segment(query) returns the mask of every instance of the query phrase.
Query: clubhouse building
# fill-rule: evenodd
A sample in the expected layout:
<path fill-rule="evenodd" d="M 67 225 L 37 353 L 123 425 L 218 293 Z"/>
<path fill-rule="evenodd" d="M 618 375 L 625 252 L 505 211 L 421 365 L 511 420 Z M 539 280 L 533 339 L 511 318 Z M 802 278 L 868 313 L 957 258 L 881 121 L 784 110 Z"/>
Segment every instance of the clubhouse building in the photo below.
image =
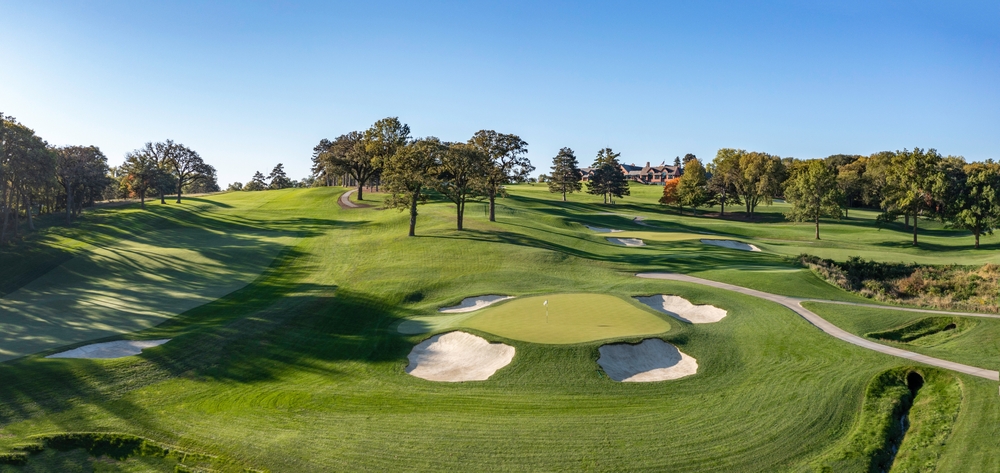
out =
<path fill-rule="evenodd" d="M 662 164 L 658 166 L 651 166 L 648 161 L 645 166 L 638 166 L 634 164 L 621 164 L 621 170 L 628 180 L 645 184 L 651 184 L 662 185 L 668 180 L 680 176 L 680 169 L 676 166 Z M 581 168 L 583 175 L 583 181 L 588 181 L 593 174 L 594 168 Z"/>

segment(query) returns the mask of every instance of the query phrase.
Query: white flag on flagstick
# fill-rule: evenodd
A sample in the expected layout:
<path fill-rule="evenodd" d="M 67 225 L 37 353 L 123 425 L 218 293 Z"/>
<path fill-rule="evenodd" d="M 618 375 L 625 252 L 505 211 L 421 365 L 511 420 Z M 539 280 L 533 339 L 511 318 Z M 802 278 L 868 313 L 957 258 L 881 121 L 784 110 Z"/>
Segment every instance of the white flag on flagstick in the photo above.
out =
<path fill-rule="evenodd" d="M 547 306 L 547 302 L 549 301 L 546 300 L 543 302 L 543 306 Z"/>

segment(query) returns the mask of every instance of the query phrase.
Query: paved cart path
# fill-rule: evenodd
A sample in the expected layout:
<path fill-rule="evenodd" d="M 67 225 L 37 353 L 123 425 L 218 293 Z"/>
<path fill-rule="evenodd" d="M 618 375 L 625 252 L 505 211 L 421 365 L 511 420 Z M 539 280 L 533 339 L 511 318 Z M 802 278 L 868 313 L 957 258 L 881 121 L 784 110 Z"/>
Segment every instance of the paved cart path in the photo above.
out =
<path fill-rule="evenodd" d="M 639 273 L 635 275 L 642 278 L 670 280 L 699 284 L 735 292 L 775 302 L 792 310 L 824 332 L 836 338 L 858 346 L 886 354 L 945 369 L 996 381 L 1000 381 L 1000 372 L 953 362 L 923 355 L 874 342 L 850 333 L 827 321 L 815 313 L 803 307 L 801 302 L 815 302 L 844 304 L 876 307 L 881 309 L 902 310 L 921 312 L 990 317 L 996 317 L 995 315 L 968 313 L 960 313 L 881 306 L 872 304 L 852 303 L 812 299 L 804 299 L 778 295 L 734 285 L 677 273 Z"/>
<path fill-rule="evenodd" d="M 356 192 L 356 189 L 353 189 L 346 192 L 341 195 L 338 202 L 342 208 L 360 208 L 365 206 L 353 202 L 349 200 L 350 195 Z"/>

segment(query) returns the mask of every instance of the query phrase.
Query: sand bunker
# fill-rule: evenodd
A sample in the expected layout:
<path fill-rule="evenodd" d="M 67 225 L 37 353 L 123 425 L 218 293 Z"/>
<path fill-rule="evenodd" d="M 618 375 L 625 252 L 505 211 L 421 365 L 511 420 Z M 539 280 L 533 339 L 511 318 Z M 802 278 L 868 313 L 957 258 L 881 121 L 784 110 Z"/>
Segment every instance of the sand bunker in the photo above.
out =
<path fill-rule="evenodd" d="M 588 225 L 583 225 L 590 230 L 595 232 L 602 233 L 616 233 L 621 232 L 624 230 L 617 229 L 613 229 L 600 227 L 596 227 Z"/>
<path fill-rule="evenodd" d="M 605 345 L 599 348 L 600 357 L 597 362 L 611 379 L 621 382 L 650 382 L 676 379 L 695 374 L 698 368 L 697 361 L 693 358 L 681 352 L 674 346 L 659 339 L 647 339 L 636 345 L 624 344 L 617 344 Z"/>
<path fill-rule="evenodd" d="M 501 343 L 490 343 L 480 337 L 463 332 L 456 331 L 434 336 L 415 346 L 408 356 L 409 364 L 406 369 L 407 373 L 420 378 L 433 381 L 453 382 L 486 380 L 498 370 L 508 365 L 514 358 L 515 348 Z"/>
<path fill-rule="evenodd" d="M 140 341 L 124 340 L 93 344 L 84 346 L 47 356 L 46 358 L 70 358 L 93 359 L 104 359 L 117 358 L 136 355 L 140 354 L 143 349 L 149 348 L 161 345 L 171 340 L 169 339 L 160 339 L 158 340 L 144 340 Z"/>
<path fill-rule="evenodd" d="M 697 324 L 718 322 L 727 315 L 727 311 L 710 305 L 694 305 L 682 297 L 670 295 L 657 295 L 645 297 L 636 297 L 636 299 L 654 309 L 665 313 L 682 321 Z"/>
<path fill-rule="evenodd" d="M 701 243 L 716 246 L 745 251 L 761 252 L 761 250 L 754 245 L 732 240 L 700 239 Z"/>
<path fill-rule="evenodd" d="M 485 295 L 479 296 L 465 298 L 459 305 L 441 308 L 440 307 L 439 312 L 444 313 L 463 313 L 470 312 L 484 308 L 498 302 L 505 300 L 512 299 L 514 296 L 492 295 Z"/>
<path fill-rule="evenodd" d="M 652 226 L 645 222 L 645 217 L 639 216 L 633 218 L 633 222 L 639 225 L 644 226 Z"/>
<path fill-rule="evenodd" d="M 633 247 L 640 246 L 646 246 L 643 240 L 636 238 L 607 238 L 608 241 L 614 244 Z"/>

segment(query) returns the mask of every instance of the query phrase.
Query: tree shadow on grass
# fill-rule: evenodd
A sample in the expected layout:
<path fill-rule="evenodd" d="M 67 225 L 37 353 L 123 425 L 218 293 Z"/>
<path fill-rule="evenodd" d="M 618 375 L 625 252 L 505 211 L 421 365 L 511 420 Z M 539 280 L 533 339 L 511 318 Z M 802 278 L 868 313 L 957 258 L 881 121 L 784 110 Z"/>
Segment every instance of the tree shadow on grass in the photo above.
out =
<path fill-rule="evenodd" d="M 302 264 L 289 264 L 301 256 L 295 249 L 287 249 L 268 271 L 252 284 L 215 301 L 196 308 L 134 336 L 141 339 L 172 338 L 171 342 L 137 356 L 111 360 L 45 359 L 38 355 L 0 363 L 0 426 L 41 415 L 67 410 L 81 404 L 96 405 L 131 421 L 143 417 L 136 414 L 142 409 L 121 399 L 126 393 L 160 381 L 176 378 L 241 383 L 254 383 L 274 380 L 293 371 L 315 372 L 334 378 L 341 375 L 333 364 L 339 361 L 403 361 L 411 347 L 407 339 L 388 333 L 393 323 L 410 314 L 387 306 L 383 302 L 333 286 L 297 283 L 310 268 Z M 81 430 L 81 425 L 66 425 L 67 430 Z"/>

